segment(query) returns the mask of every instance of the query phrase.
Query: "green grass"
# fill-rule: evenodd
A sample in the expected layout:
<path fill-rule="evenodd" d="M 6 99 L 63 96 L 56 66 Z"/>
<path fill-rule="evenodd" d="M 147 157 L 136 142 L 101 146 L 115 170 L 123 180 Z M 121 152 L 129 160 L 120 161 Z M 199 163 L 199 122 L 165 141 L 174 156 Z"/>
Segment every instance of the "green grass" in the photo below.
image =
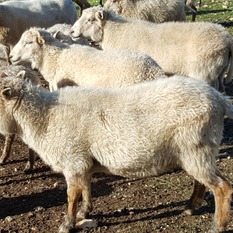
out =
<path fill-rule="evenodd" d="M 202 6 L 198 9 L 198 13 L 196 19 L 196 21 L 202 21 L 209 22 L 220 23 L 227 28 L 232 35 L 233 35 L 233 0 L 203 0 Z M 188 20 L 191 20 L 191 16 L 188 16 Z M 196 5 L 198 6 L 198 0 Z"/>

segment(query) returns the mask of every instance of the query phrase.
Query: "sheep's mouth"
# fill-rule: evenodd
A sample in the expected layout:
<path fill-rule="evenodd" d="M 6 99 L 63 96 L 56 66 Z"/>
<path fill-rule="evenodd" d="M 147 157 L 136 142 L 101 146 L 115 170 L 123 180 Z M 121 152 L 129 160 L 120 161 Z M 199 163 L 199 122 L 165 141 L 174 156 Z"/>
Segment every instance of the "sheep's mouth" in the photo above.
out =
<path fill-rule="evenodd" d="M 81 39 L 81 38 L 80 34 L 79 36 L 75 36 L 71 35 L 71 37 L 73 41 L 77 41 Z"/>
<path fill-rule="evenodd" d="M 82 38 L 82 34 L 81 33 L 77 34 L 72 30 L 70 31 L 70 35 L 73 41 L 77 41 L 81 39 Z M 75 36 L 75 34 L 76 34 L 76 35 Z"/>
<path fill-rule="evenodd" d="M 15 64 L 20 64 L 21 63 L 21 59 L 20 58 L 16 58 L 16 59 L 11 58 L 9 59 L 12 64 L 17 65 Z"/>

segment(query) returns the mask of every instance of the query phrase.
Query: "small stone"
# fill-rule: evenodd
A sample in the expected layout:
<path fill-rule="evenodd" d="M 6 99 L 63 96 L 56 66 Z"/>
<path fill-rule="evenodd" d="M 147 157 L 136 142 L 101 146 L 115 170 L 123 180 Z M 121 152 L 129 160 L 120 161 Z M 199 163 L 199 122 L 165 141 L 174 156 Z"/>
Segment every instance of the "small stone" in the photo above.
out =
<path fill-rule="evenodd" d="M 31 212 L 29 212 L 28 215 L 29 218 L 34 216 L 35 215 Z"/>
<path fill-rule="evenodd" d="M 44 208 L 40 206 L 39 206 L 35 208 L 35 212 L 38 212 L 44 210 Z"/>
<path fill-rule="evenodd" d="M 8 216 L 4 219 L 8 222 L 10 222 L 14 219 L 10 216 Z"/>

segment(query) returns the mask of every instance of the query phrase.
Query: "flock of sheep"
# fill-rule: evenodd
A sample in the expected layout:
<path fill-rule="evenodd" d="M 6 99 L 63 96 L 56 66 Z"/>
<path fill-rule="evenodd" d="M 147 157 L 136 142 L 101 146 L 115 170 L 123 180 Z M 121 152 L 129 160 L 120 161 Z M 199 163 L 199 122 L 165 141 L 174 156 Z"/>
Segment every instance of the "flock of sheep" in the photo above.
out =
<path fill-rule="evenodd" d="M 2 47 L 0 57 L 0 133 L 7 137 L 0 162 L 4 163 L 9 156 L 14 135 L 18 135 L 29 147 L 29 161 L 25 169 L 32 169 L 35 158 L 35 151 L 54 171 L 63 173 L 67 184 L 68 210 L 66 219 L 59 228 L 59 233 L 67 233 L 74 228 L 78 221 L 85 220 L 92 209 L 91 188 L 92 173 L 101 172 L 130 177 L 140 177 L 157 176 L 175 169 L 183 169 L 194 178 L 194 190 L 184 213 L 190 214 L 202 204 L 206 187 L 213 191 L 215 202 L 215 214 L 212 232 L 221 232 L 225 230 L 229 219 L 232 190 L 231 184 L 220 173 L 216 165 L 215 158 L 218 153 L 222 137 L 224 117 L 233 118 L 233 107 L 231 101 L 222 94 L 225 90 L 225 83 L 231 82 L 233 74 L 233 36 L 221 26 L 213 23 L 185 22 L 187 9 L 196 15 L 195 1 L 173 0 L 107 0 L 103 6 L 91 7 L 86 0 L 75 0 L 82 10 L 79 18 L 76 7 L 72 0 L 9 0 L 0 4 L 0 42 Z M 49 91 L 40 84 L 42 79 L 48 83 Z M 77 201 L 82 197 L 81 209 L 77 212 Z"/>

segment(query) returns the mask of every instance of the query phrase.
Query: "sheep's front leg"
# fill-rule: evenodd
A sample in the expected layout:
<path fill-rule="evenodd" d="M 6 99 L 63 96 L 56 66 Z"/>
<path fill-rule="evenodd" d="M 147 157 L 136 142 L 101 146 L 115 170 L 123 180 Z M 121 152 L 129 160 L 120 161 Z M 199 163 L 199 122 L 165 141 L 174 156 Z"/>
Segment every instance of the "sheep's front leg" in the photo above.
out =
<path fill-rule="evenodd" d="M 11 151 L 11 148 L 15 135 L 8 135 L 5 137 L 5 141 L 3 150 L 2 155 L 0 159 L 0 164 L 3 164 L 7 159 L 10 155 Z"/>
<path fill-rule="evenodd" d="M 76 220 L 77 206 L 77 202 L 81 195 L 82 190 L 81 189 L 80 185 L 76 183 L 72 183 L 67 182 L 67 188 L 68 206 L 68 211 L 65 222 L 63 223 L 62 224 L 59 229 L 59 233 L 69 233 L 71 229 L 75 227 Z"/>
<path fill-rule="evenodd" d="M 77 221 L 80 221 L 87 218 L 89 214 L 93 207 L 92 203 L 91 194 L 91 177 L 90 177 L 83 179 L 82 190 L 82 204 L 80 209 L 77 214 Z"/>
<path fill-rule="evenodd" d="M 200 206 L 201 206 L 202 203 L 204 198 L 205 190 L 205 186 L 197 181 L 195 179 L 194 184 L 194 189 L 191 197 L 187 206 L 185 210 L 185 214 L 190 215 L 192 215 L 194 210 Z"/>

